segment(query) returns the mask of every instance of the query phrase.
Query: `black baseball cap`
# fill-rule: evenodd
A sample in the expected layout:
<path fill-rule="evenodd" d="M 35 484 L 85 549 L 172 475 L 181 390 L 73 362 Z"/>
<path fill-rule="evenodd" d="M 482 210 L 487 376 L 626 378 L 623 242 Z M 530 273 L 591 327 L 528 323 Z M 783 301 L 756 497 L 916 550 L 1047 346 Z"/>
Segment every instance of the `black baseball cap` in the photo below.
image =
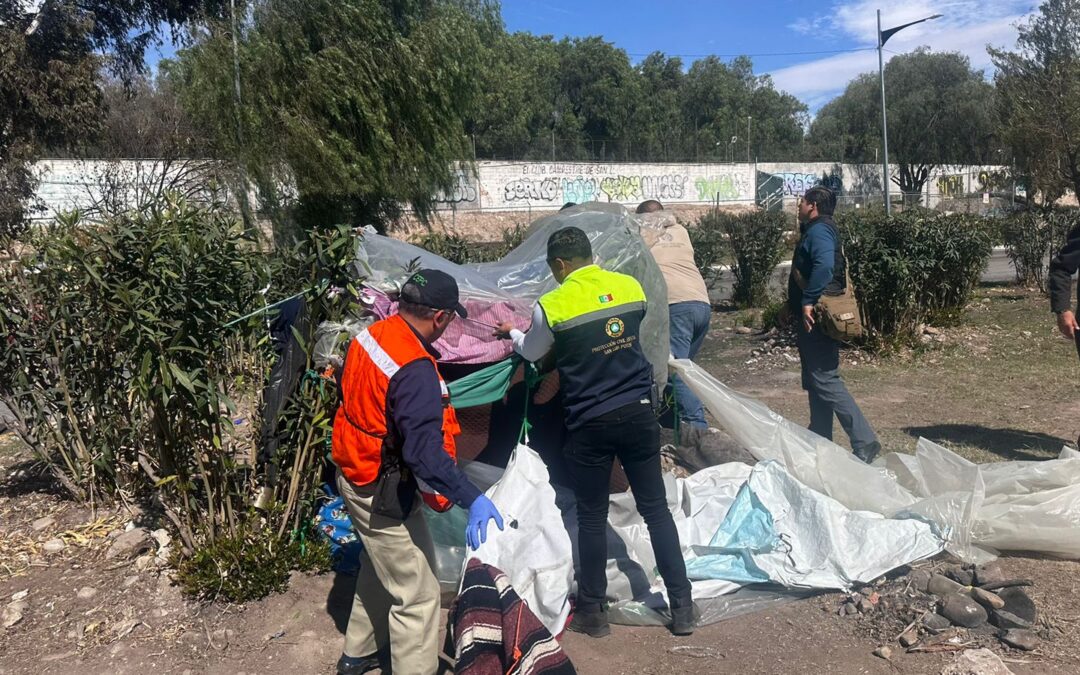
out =
<path fill-rule="evenodd" d="M 443 271 L 432 269 L 422 269 L 410 275 L 402 287 L 400 297 L 406 301 L 425 306 L 438 310 L 453 311 L 463 318 L 467 318 L 467 311 L 459 301 L 459 292 L 457 284 L 453 277 Z"/>

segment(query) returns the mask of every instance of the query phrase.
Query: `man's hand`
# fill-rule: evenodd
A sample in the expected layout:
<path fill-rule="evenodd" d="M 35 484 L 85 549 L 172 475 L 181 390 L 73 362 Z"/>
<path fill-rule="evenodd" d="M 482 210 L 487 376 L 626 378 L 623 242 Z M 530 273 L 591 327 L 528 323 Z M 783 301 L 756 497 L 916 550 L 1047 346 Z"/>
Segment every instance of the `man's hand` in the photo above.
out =
<path fill-rule="evenodd" d="M 1080 329 L 1080 325 L 1077 324 L 1076 318 L 1073 311 L 1066 310 L 1057 315 L 1057 324 L 1060 331 L 1066 338 L 1075 339 L 1076 331 Z"/>
<path fill-rule="evenodd" d="M 814 311 L 814 306 L 810 305 L 804 305 L 803 308 L 802 315 L 803 325 L 807 333 L 811 332 L 815 324 Z"/>
<path fill-rule="evenodd" d="M 479 495 L 471 506 L 468 513 L 468 519 L 466 531 L 466 538 L 469 548 L 476 551 L 482 543 L 486 542 L 489 521 L 493 520 L 500 531 L 504 529 L 504 522 L 499 512 L 493 503 L 485 495 Z"/>
<path fill-rule="evenodd" d="M 516 327 L 511 322 L 505 321 L 498 324 L 497 325 L 493 333 L 494 336 L 500 339 L 510 339 L 510 331 Z"/>

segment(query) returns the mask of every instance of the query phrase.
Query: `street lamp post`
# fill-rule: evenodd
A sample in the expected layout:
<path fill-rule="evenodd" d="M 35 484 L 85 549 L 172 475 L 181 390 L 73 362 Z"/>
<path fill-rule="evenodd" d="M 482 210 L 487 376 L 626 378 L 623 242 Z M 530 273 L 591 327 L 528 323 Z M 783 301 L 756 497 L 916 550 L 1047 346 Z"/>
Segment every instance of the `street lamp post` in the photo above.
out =
<path fill-rule="evenodd" d="M 903 29 L 919 23 L 942 17 L 940 13 L 883 31 L 881 27 L 881 13 L 880 8 L 877 12 L 877 48 L 879 59 L 879 72 L 882 108 L 883 138 L 883 178 L 884 200 L 886 215 L 890 214 L 891 210 L 889 191 L 888 145 L 887 138 L 887 121 L 885 87 L 883 63 L 883 46 L 891 36 Z"/>
<path fill-rule="evenodd" d="M 750 144 L 751 132 L 751 124 L 752 116 L 748 116 L 747 119 L 747 164 L 751 163 L 750 162 L 751 154 Z"/>

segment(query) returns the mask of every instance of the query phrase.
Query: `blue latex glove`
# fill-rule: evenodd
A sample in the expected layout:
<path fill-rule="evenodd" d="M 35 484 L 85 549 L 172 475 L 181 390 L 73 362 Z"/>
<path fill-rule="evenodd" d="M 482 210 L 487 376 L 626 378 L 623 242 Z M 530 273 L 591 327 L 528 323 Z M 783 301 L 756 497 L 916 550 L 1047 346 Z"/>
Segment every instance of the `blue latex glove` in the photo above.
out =
<path fill-rule="evenodd" d="M 486 541 L 488 521 L 493 519 L 500 531 L 503 530 L 503 519 L 494 504 L 484 495 L 479 495 L 469 509 L 468 520 L 466 531 L 466 539 L 469 547 L 474 550 L 478 549 L 480 545 Z"/>

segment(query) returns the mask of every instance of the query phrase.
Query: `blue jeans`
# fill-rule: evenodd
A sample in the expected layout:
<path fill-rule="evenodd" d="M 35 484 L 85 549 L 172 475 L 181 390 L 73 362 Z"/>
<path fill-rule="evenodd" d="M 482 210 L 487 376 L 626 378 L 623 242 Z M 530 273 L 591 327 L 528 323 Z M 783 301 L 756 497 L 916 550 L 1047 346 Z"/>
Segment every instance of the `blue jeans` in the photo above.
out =
<path fill-rule="evenodd" d="M 802 387 L 808 394 L 811 418 L 809 430 L 829 440 L 833 440 L 834 414 L 850 439 L 852 448 L 857 454 L 870 449 L 878 443 L 877 436 L 848 391 L 839 373 L 839 342 L 826 335 L 818 327 L 808 333 L 799 325 L 797 344 L 801 362 Z"/>
<path fill-rule="evenodd" d="M 693 359 L 697 354 L 708 331 L 711 314 L 710 304 L 700 301 L 687 301 L 669 305 L 670 340 L 671 354 L 680 359 Z M 679 410 L 679 417 L 683 422 L 700 427 L 707 427 L 702 404 L 689 388 L 676 376 L 672 376 L 671 381 Z"/>

